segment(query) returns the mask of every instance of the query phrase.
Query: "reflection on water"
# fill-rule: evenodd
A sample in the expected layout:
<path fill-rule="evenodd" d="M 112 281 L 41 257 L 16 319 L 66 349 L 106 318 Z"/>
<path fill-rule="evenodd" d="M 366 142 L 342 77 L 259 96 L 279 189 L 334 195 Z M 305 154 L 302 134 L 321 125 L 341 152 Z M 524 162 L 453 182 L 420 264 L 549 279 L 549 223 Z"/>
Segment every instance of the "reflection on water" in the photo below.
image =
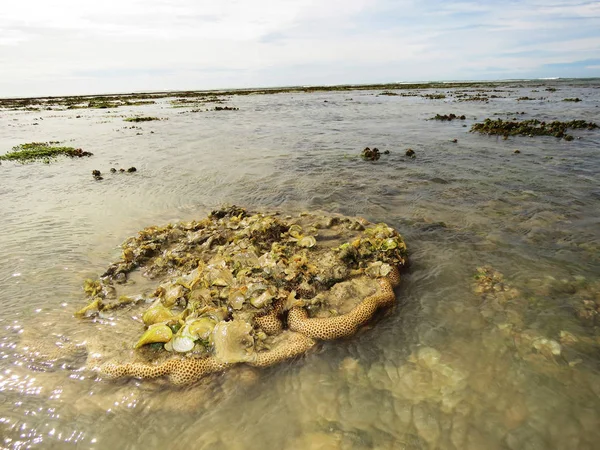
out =
<path fill-rule="evenodd" d="M 104 110 L 1 112 L 0 144 L 3 151 L 23 142 L 61 140 L 95 153 L 92 159 L 20 166 L 4 162 L 0 169 L 0 240 L 3 256 L 0 262 L 0 445 L 10 448 L 44 447 L 121 448 L 156 447 L 230 449 L 262 448 L 493 449 L 593 449 L 600 438 L 600 243 L 599 132 L 574 132 L 581 140 L 517 137 L 506 140 L 467 133 L 472 123 L 498 113 L 524 111 L 520 118 L 600 121 L 598 84 L 563 82 L 554 93 L 541 87 L 509 85 L 488 102 L 457 102 L 455 88 L 442 100 L 351 92 L 232 97 L 227 103 L 241 110 L 191 113 L 189 108 L 172 108 L 166 99 L 155 105 Z M 97 275 L 119 255 L 119 242 L 147 225 L 202 217 L 222 203 L 289 212 L 320 209 L 389 223 L 403 234 L 411 252 L 411 266 L 398 291 L 398 306 L 369 329 L 348 340 L 325 343 L 301 359 L 266 370 L 240 368 L 180 390 L 155 382 L 99 382 L 76 352 L 46 362 L 25 349 L 28 342 L 44 340 L 65 347 L 109 333 L 114 316 L 84 325 L 71 314 L 85 303 L 80 287 L 84 278 Z M 141 124 L 141 129 L 124 128 L 123 118 L 136 113 L 169 119 Z M 357 156 L 365 145 L 391 151 L 375 163 L 361 161 Z M 448 122 L 426 121 L 436 114 L 465 114 L 468 120 Z M 109 174 L 110 167 L 138 167 L 136 174 Z M 92 180 L 93 168 L 106 174 L 102 183 Z M 415 160 L 403 156 L 408 147 L 416 150 Z M 560 101 L 568 96 L 584 99 L 576 104 Z M 522 96 L 545 97 L 535 101 L 516 101 Z"/>

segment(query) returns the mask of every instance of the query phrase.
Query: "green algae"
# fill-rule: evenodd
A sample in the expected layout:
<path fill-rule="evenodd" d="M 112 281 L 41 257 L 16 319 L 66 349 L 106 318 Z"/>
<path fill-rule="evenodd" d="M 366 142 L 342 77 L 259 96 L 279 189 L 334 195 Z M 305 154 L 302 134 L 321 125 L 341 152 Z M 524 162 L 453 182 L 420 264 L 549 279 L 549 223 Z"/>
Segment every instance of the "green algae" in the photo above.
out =
<path fill-rule="evenodd" d="M 566 98 L 561 101 L 568 102 L 579 102 L 583 101 L 579 98 L 578 97 L 574 98 Z"/>
<path fill-rule="evenodd" d="M 504 121 L 501 119 L 493 120 L 488 118 L 482 123 L 477 123 L 473 125 L 470 131 L 484 134 L 493 135 L 513 136 L 517 135 L 526 136 L 553 136 L 559 138 L 563 138 L 568 141 L 573 140 L 573 136 L 567 134 L 567 129 L 583 129 L 592 130 L 598 128 L 598 125 L 592 122 L 587 122 L 583 120 L 575 120 L 567 122 L 555 121 L 548 123 L 535 119 L 520 121 Z"/>
<path fill-rule="evenodd" d="M 67 156 L 72 158 L 77 157 L 92 156 L 92 153 L 84 151 L 80 148 L 61 146 L 56 146 L 57 142 L 31 142 L 16 146 L 9 152 L 0 156 L 0 160 L 13 161 L 23 163 L 31 162 L 40 160 L 47 163 L 55 159 L 59 156 Z"/>

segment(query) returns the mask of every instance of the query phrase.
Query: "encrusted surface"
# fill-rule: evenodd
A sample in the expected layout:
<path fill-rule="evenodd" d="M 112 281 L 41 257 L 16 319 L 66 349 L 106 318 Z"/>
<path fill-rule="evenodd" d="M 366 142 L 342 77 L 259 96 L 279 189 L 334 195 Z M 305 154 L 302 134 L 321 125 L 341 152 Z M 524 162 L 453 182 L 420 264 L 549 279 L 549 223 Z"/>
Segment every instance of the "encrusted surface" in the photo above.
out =
<path fill-rule="evenodd" d="M 350 336 L 371 319 L 376 310 L 395 303 L 394 287 L 399 284 L 399 270 L 406 264 L 406 247 L 400 235 L 386 224 L 372 224 L 363 219 L 304 213 L 296 217 L 273 214 L 250 214 L 242 208 L 232 207 L 215 211 L 203 221 L 147 228 L 124 242 L 122 259 L 111 265 L 99 280 L 87 280 L 84 288 L 90 299 L 89 304 L 75 314 L 84 320 L 124 309 L 140 310 L 139 340 L 130 344 L 138 350 L 94 364 L 107 377 L 166 378 L 174 384 L 187 384 L 236 364 L 264 367 L 304 353 L 319 340 L 330 340 Z M 119 291 L 131 291 L 130 280 L 139 274 L 156 282 L 156 288 L 149 294 L 123 296 Z"/>

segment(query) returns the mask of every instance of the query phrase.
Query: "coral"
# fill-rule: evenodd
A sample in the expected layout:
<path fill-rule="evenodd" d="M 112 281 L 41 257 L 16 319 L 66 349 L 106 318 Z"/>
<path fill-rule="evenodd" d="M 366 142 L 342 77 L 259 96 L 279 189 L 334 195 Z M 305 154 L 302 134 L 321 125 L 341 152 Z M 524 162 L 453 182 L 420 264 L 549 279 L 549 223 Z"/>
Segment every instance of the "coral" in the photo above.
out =
<path fill-rule="evenodd" d="M 115 354 L 88 363 L 88 367 L 98 370 L 109 378 L 125 377 L 146 378 L 166 377 L 174 384 L 190 383 L 236 364 L 265 367 L 306 352 L 319 340 L 328 340 L 350 336 L 371 319 L 378 309 L 394 303 L 393 287 L 399 284 L 399 271 L 406 263 L 406 246 L 400 235 L 386 224 L 371 224 L 365 220 L 302 213 L 296 219 L 275 214 L 250 214 L 244 209 L 233 206 L 214 211 L 202 221 L 148 228 L 124 242 L 121 260 L 111 265 L 98 281 L 87 280 L 83 289 L 92 302 L 75 314 L 83 319 L 102 314 L 119 314 L 122 309 L 147 309 L 139 313 L 145 329 L 130 353 L 130 361 L 124 360 L 122 349 L 115 349 Z M 133 296 L 119 295 L 120 285 L 127 284 L 127 275 L 134 271 L 160 282 L 152 294 Z M 135 325 L 127 331 L 130 336 L 138 331 Z"/>
<path fill-rule="evenodd" d="M 380 288 L 377 293 L 368 297 L 348 313 L 327 318 L 308 318 L 308 312 L 304 309 L 299 307 L 295 307 L 290 310 L 288 317 L 288 325 L 290 330 L 299 332 L 312 338 L 323 340 L 331 340 L 350 336 L 356 333 L 357 329 L 362 325 L 369 321 L 378 309 L 392 304 L 395 300 L 395 295 L 393 289 L 392 283 L 399 279 L 398 270 L 394 269 L 389 279 L 383 278 L 379 280 Z"/>

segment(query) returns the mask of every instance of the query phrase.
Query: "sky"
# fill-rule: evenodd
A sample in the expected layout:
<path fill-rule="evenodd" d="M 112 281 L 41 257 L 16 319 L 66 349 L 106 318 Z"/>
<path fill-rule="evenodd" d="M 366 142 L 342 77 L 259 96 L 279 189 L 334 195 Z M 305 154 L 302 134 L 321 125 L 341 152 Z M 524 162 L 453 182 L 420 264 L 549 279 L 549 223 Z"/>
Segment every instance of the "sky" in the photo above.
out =
<path fill-rule="evenodd" d="M 21 0 L 8 2 L 0 10 L 0 97 L 7 97 L 280 86 L 350 84 L 439 80 L 484 80 L 559 77 L 600 77 L 600 1 L 526 1 L 355 0 Z"/>

